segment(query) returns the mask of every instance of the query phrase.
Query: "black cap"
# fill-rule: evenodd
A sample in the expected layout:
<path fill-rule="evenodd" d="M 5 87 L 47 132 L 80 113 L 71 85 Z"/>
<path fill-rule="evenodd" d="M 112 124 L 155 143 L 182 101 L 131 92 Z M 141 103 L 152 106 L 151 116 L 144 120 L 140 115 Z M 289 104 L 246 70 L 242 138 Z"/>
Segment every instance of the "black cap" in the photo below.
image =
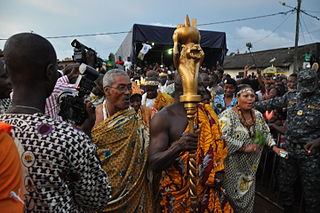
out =
<path fill-rule="evenodd" d="M 223 83 L 226 84 L 231 84 L 236 87 L 237 85 L 236 81 L 232 78 L 226 78 Z"/>

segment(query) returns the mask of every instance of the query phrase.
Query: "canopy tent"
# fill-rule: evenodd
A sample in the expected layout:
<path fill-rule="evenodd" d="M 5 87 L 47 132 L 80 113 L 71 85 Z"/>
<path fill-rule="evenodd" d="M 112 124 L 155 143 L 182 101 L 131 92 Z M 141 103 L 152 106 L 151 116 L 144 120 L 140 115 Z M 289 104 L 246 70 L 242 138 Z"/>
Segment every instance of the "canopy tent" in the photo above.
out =
<path fill-rule="evenodd" d="M 277 67 L 276 67 L 272 65 L 273 66 L 268 67 L 263 70 L 262 69 L 262 74 L 275 74 L 273 75 L 282 74 L 286 74 L 281 68 Z"/>
<path fill-rule="evenodd" d="M 116 53 L 116 57 L 121 56 L 125 61 L 129 56 L 134 64 L 138 61 L 137 56 L 141 48 L 143 43 L 147 43 L 153 46 L 151 50 L 147 53 L 144 59 L 145 60 L 151 63 L 155 62 L 162 63 L 167 65 L 172 64 L 172 56 L 170 50 L 173 46 L 173 42 L 172 37 L 175 28 L 168 27 L 164 27 L 148 25 L 134 24 L 132 29 L 127 35 Z M 226 39 L 226 34 L 223 32 L 208 31 L 204 30 L 200 30 L 201 40 L 200 44 L 205 53 L 205 57 L 204 62 L 205 66 L 209 68 L 213 65 L 218 61 L 223 65 L 224 56 L 227 52 Z"/>

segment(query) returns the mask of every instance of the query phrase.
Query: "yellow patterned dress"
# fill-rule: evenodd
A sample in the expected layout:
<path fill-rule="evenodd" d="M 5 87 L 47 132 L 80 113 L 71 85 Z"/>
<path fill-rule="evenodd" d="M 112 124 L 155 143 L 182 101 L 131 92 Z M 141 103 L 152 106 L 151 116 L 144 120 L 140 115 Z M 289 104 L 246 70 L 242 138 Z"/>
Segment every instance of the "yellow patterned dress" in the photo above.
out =
<path fill-rule="evenodd" d="M 227 212 L 233 212 L 232 209 L 226 199 L 222 188 L 217 190 L 213 188 L 216 172 L 224 170 L 224 160 L 226 157 L 227 151 L 227 147 L 225 143 L 221 138 L 221 134 L 218 119 L 209 105 L 199 104 L 198 107 L 196 123 L 200 129 L 198 144 L 198 148 L 196 152 L 196 160 L 198 167 L 197 171 L 198 175 L 197 182 L 197 191 L 199 202 L 199 212 L 212 212 L 216 213 Z M 174 162 L 173 165 L 162 172 L 162 177 L 160 181 L 161 204 L 162 212 L 179 212 L 183 213 L 191 211 L 190 206 L 190 200 L 188 174 L 188 161 L 189 153 L 184 151 Z M 184 131 L 187 132 L 188 128 Z"/>
<path fill-rule="evenodd" d="M 117 113 L 97 125 L 92 131 L 92 137 L 93 143 L 97 145 L 98 149 L 97 153 L 100 159 L 104 169 L 107 173 L 112 186 L 112 199 L 104 212 L 126 212 L 130 213 L 135 212 L 152 212 L 152 194 L 146 173 L 147 169 L 147 149 L 149 141 L 149 132 L 148 128 L 144 123 L 141 117 L 136 113 L 134 109 L 128 109 Z"/>

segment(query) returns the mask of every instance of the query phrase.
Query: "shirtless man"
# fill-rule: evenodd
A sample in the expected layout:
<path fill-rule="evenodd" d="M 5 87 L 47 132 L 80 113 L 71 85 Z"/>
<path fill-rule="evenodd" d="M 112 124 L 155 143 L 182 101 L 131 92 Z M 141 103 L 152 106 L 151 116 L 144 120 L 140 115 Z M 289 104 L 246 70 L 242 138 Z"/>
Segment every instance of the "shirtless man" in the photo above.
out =
<path fill-rule="evenodd" d="M 198 202 L 199 212 L 203 212 L 205 208 L 211 211 L 216 208 L 220 208 L 226 212 L 230 206 L 224 202 L 221 187 L 218 183 L 221 181 L 221 174 L 223 174 L 224 166 L 223 161 L 226 155 L 226 146 L 220 137 L 221 135 L 218 124 L 217 117 L 214 113 L 209 105 L 199 104 L 198 109 L 196 122 L 198 126 L 196 133 L 191 133 L 186 129 L 188 121 L 183 104 L 179 102 L 179 98 L 182 93 L 182 84 L 179 76 L 177 74 L 175 85 L 175 103 L 164 108 L 152 119 L 150 129 L 151 139 L 149 149 L 149 165 L 152 170 L 159 173 L 163 170 L 159 190 L 161 195 L 160 202 L 161 207 L 164 212 L 190 212 L 190 196 L 188 192 L 189 184 L 188 178 L 189 178 L 187 163 L 189 155 L 188 151 L 192 150 L 196 151 L 196 160 L 200 175 L 197 178 L 197 190 L 199 201 L 207 200 L 204 202 Z M 200 83 L 198 90 L 198 94 L 203 94 L 206 88 Z M 221 155 L 218 160 L 216 156 Z"/>

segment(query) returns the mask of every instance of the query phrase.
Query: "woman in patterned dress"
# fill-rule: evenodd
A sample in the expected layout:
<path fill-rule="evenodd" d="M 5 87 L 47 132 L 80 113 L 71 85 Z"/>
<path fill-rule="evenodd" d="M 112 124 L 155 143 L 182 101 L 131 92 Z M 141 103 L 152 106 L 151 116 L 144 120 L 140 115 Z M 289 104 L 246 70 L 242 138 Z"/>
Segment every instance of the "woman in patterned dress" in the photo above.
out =
<path fill-rule="evenodd" d="M 280 155 L 280 151 L 286 152 L 285 151 L 277 147 L 270 133 L 270 131 L 261 113 L 253 109 L 252 109 L 255 98 L 255 94 L 252 88 L 248 85 L 243 84 L 238 86 L 236 93 L 237 102 L 238 102 L 237 106 L 231 108 L 224 111 L 220 116 L 219 122 L 220 121 L 222 132 L 222 138 L 228 143 L 228 153 L 225 162 L 225 179 L 223 184 L 230 202 L 235 211 L 235 212 L 248 213 L 252 212 L 253 210 L 255 187 L 255 178 L 263 147 L 262 144 L 267 144 L 278 155 Z"/>

